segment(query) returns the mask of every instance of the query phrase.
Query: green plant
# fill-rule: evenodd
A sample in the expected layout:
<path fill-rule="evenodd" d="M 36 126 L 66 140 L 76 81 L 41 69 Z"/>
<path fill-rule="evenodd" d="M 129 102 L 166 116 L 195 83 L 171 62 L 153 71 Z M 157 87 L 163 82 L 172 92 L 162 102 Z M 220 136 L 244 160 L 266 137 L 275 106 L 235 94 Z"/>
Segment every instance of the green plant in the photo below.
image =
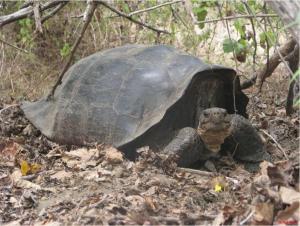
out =
<path fill-rule="evenodd" d="M 68 43 L 64 43 L 63 47 L 60 49 L 60 55 L 64 58 L 68 56 L 69 56 L 69 55 L 71 51 L 71 45 Z"/>
<path fill-rule="evenodd" d="M 20 27 L 19 34 L 19 38 L 22 43 L 23 44 L 27 44 L 31 45 L 32 43 L 32 23 L 31 19 L 27 18 L 25 19 L 19 20 L 18 23 Z"/>

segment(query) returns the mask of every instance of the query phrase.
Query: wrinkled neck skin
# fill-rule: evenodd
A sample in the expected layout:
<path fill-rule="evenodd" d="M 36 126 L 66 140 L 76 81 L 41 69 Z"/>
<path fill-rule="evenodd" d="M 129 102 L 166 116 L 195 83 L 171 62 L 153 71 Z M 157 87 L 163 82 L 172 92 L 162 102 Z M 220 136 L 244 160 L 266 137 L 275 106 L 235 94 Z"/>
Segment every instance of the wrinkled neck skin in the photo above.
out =
<path fill-rule="evenodd" d="M 208 149 L 215 153 L 219 152 L 224 141 L 231 133 L 231 115 L 229 115 L 225 109 L 219 108 L 210 108 L 205 110 L 204 110 L 200 116 L 199 123 L 197 130 L 202 140 Z"/>

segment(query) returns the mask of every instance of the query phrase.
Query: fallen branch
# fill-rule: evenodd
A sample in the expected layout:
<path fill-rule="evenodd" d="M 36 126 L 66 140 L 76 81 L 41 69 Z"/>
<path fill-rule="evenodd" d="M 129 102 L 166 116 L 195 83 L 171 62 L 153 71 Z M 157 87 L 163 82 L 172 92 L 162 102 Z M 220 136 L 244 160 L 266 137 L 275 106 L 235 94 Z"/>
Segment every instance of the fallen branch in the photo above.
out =
<path fill-rule="evenodd" d="M 163 30 L 158 29 L 148 25 L 142 22 L 132 18 L 132 17 L 110 6 L 110 5 L 103 1 L 102 1 L 98 2 L 98 3 L 109 9 L 120 16 L 125 18 L 131 21 L 132 22 L 147 28 L 154 31 L 158 33 L 170 34 L 170 32 Z"/>
<path fill-rule="evenodd" d="M 18 50 L 28 54 L 29 52 L 28 51 L 23 49 L 16 46 L 1 39 L 0 38 L 0 42 L 4 43 L 5 44 Z"/>
<path fill-rule="evenodd" d="M 246 19 L 257 17 L 261 18 L 270 17 L 278 17 L 278 15 L 276 14 L 259 14 L 254 16 L 252 15 L 246 15 L 230 16 L 217 19 L 214 19 L 202 21 L 198 21 L 197 24 L 211 23 L 218 22 L 226 20 L 232 20 L 242 18 L 246 18 Z"/>
<path fill-rule="evenodd" d="M 22 19 L 32 15 L 34 10 L 34 6 L 30 5 L 28 7 L 18 10 L 18 11 L 8 15 L 1 16 L 0 19 L 0 28 L 7 24 L 11 23 L 20 19 Z M 46 10 L 54 7 L 60 4 L 60 3 L 67 2 L 64 0 L 54 0 L 47 2 L 40 6 L 40 12 L 42 12 Z"/>
<path fill-rule="evenodd" d="M 63 77 L 65 73 L 68 69 L 72 61 L 74 54 L 75 53 L 78 46 L 83 37 L 86 30 L 93 16 L 95 10 L 97 6 L 97 2 L 93 1 L 88 1 L 87 4 L 88 4 L 86 10 L 85 9 L 85 14 L 83 18 L 84 22 L 83 26 L 79 35 L 77 39 L 73 45 L 71 50 L 69 58 L 63 69 L 59 75 L 58 79 L 55 84 L 52 88 L 50 92 L 47 97 L 47 100 L 49 100 L 53 97 L 55 90 L 56 89 L 59 84 L 60 86 Z"/>
<path fill-rule="evenodd" d="M 36 29 L 38 32 L 43 33 L 41 18 L 40 11 L 40 3 L 38 2 L 34 2 L 33 10 L 34 16 L 35 21 Z"/>
<path fill-rule="evenodd" d="M 289 159 L 285 151 L 282 147 L 276 140 L 276 139 L 264 130 L 262 129 L 259 130 L 262 132 L 267 136 L 274 142 L 276 146 L 282 153 L 286 159 L 286 160 L 290 160 Z"/>

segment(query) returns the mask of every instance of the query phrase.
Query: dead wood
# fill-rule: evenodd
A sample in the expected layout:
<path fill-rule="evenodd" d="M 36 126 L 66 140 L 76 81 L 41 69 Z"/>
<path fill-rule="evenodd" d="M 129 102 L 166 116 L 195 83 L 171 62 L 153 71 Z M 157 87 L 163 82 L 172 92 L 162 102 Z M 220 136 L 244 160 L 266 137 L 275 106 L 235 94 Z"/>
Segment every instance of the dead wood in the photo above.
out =
<path fill-rule="evenodd" d="M 28 6 L 8 15 L 1 16 L 0 19 L 0 28 L 7 24 L 11 23 L 18 20 L 23 19 L 29 16 L 33 15 L 34 11 L 34 6 L 30 5 Z M 54 0 L 50 1 L 40 5 L 40 12 L 50 9 L 57 6 L 58 5 L 65 2 L 68 2 L 68 0 Z"/>
<path fill-rule="evenodd" d="M 283 45 L 271 56 L 269 60 L 269 64 L 265 64 L 261 70 L 260 70 L 248 80 L 247 80 L 241 84 L 242 89 L 245 89 L 250 87 L 254 84 L 256 83 L 256 85 L 260 90 L 262 86 L 265 79 L 271 76 L 273 72 L 282 61 L 281 60 L 281 56 L 285 58 L 294 51 L 295 47 L 297 43 L 294 38 L 291 38 Z"/>
<path fill-rule="evenodd" d="M 33 10 L 34 14 L 35 23 L 36 27 L 36 31 L 40 32 L 38 33 L 43 33 L 41 18 L 40 9 L 40 3 L 38 2 L 34 2 Z"/>
<path fill-rule="evenodd" d="M 295 39 L 294 38 L 290 38 L 287 42 L 276 51 L 271 57 L 269 61 L 269 64 L 266 64 L 258 73 L 258 74 L 256 82 L 256 86 L 259 87 L 260 90 L 262 86 L 265 79 L 272 75 L 273 72 L 276 68 L 281 62 L 281 56 L 284 57 L 285 57 L 293 51 L 297 43 Z"/>

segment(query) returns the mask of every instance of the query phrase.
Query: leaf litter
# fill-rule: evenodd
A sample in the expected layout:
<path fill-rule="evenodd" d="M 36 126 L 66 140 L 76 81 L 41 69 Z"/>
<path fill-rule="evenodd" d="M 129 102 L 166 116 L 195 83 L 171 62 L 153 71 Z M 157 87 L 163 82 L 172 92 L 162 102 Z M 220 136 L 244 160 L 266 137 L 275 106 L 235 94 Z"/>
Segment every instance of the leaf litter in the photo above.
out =
<path fill-rule="evenodd" d="M 266 141 L 268 150 L 274 158 L 274 163 L 265 162 L 261 163 L 261 171 L 255 174 L 245 171 L 242 166 L 225 156 L 216 165 L 216 172 L 211 172 L 195 169 L 181 169 L 175 163 L 177 156 L 166 156 L 162 154 L 152 152 L 147 146 L 138 150 L 140 157 L 136 162 L 129 161 L 115 148 L 99 144 L 92 144 L 87 147 L 61 146 L 50 141 L 42 135 L 26 120 L 19 107 L 15 106 L 2 111 L 0 118 L 0 224 L 13 225 L 33 224 L 38 225 L 93 224 L 116 225 L 159 225 L 186 225 L 190 224 L 211 225 L 290 225 L 299 223 L 299 203 L 300 197 L 299 186 L 299 161 L 296 156 L 297 149 L 288 145 L 286 149 L 291 160 L 287 161 L 271 139 Z M 299 120 L 294 117 L 291 121 L 279 124 L 283 129 L 272 134 L 268 128 L 264 127 L 271 136 L 277 139 L 281 137 L 280 132 L 290 133 L 286 136 L 290 139 L 291 131 L 285 128 L 297 129 Z M 276 124 L 281 120 L 277 119 L 270 123 L 276 130 Z"/>

